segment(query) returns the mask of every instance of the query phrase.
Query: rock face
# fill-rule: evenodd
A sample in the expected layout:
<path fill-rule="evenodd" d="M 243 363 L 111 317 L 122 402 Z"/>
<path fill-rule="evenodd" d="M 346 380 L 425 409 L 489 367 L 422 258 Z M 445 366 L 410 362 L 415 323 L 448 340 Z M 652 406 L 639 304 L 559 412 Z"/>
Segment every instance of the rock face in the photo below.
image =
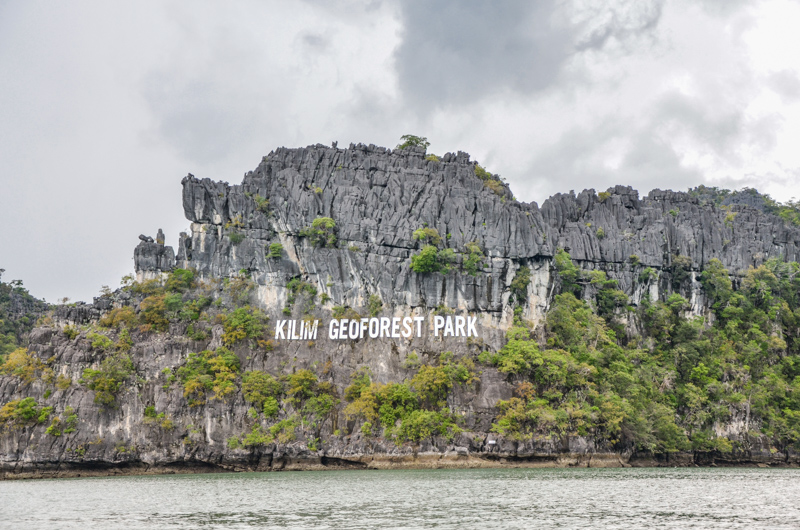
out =
<path fill-rule="evenodd" d="M 634 188 L 618 186 L 600 195 L 593 190 L 552 196 L 541 205 L 515 202 L 506 188 L 499 196 L 475 176 L 475 165 L 466 153 L 447 154 L 439 161 L 427 160 L 422 149 L 389 150 L 380 147 L 359 145 L 342 150 L 319 145 L 301 149 L 279 149 L 268 156 L 238 186 L 189 176 L 183 179 L 183 208 L 191 223 L 191 235 L 181 235 L 176 266 L 195 269 L 205 277 L 227 277 L 246 269 L 261 288 L 261 302 L 265 309 L 285 302 L 287 281 L 298 276 L 313 282 L 338 305 L 361 307 L 370 294 L 377 294 L 386 305 L 404 309 L 447 307 L 478 312 L 487 325 L 507 326 L 511 315 L 508 303 L 510 282 L 521 265 L 532 269 L 525 317 L 538 321 L 552 298 L 552 259 L 557 249 L 563 247 L 584 270 L 605 270 L 637 304 L 645 293 L 664 299 L 672 290 L 672 274 L 676 256 L 689 257 L 691 281 L 683 289 L 698 313 L 704 304 L 695 276 L 713 258 L 718 258 L 729 271 L 740 271 L 776 256 L 788 261 L 800 260 L 800 230 L 747 204 L 733 204 L 723 209 L 687 193 L 655 190 L 642 200 Z M 410 258 L 421 246 L 412 233 L 423 226 L 437 229 L 445 246 L 463 254 L 466 243 L 477 242 L 487 257 L 483 271 L 476 276 L 460 273 L 417 275 L 410 270 Z M 172 270 L 169 248 L 141 242 L 135 253 L 135 269 L 141 274 Z M 319 216 L 336 220 L 337 248 L 316 248 L 299 234 Z M 281 243 L 286 253 L 281 259 L 270 259 L 266 250 L 270 243 Z M 657 277 L 644 285 L 638 278 L 647 266 L 655 270 Z M 245 236 L 236 244 L 230 234 Z"/>
<path fill-rule="evenodd" d="M 142 237 L 133 254 L 138 282 L 161 278 L 176 268 L 192 270 L 221 294 L 224 282 L 248 277 L 256 286 L 249 301 L 262 309 L 271 320 L 304 318 L 289 282 L 300 280 L 314 286 L 323 301 L 306 315 L 327 322 L 334 308 L 350 308 L 366 316 L 371 298 L 380 302 L 379 316 L 432 316 L 435 312 L 477 316 L 480 340 L 435 336 L 429 327 L 412 339 L 330 340 L 322 328 L 316 341 L 278 342 L 267 352 L 254 350 L 245 343 L 232 348 L 245 369 L 287 374 L 305 368 L 323 372 L 341 395 L 356 370 L 367 366 L 377 383 L 398 382 L 413 376 L 413 363 L 427 363 L 449 350 L 458 358 L 500 348 L 513 319 L 512 282 L 522 266 L 531 270 L 522 317 L 539 323 L 559 288 L 552 261 L 558 249 L 566 249 L 581 269 L 605 271 L 636 304 L 646 295 L 663 301 L 676 289 L 690 300 L 694 313 L 703 314 L 708 306 L 697 279 L 700 270 L 714 257 L 735 272 L 777 256 L 788 261 L 800 260 L 800 230 L 745 203 L 722 208 L 688 193 L 655 190 L 643 199 L 630 187 L 556 195 L 539 205 L 516 202 L 507 187 L 480 179 L 467 153 L 446 154 L 439 160 L 428 159 L 422 149 L 393 150 L 359 144 L 343 149 L 321 146 L 273 151 L 238 185 L 187 176 L 183 181 L 183 206 L 191 231 L 180 235 L 177 256 L 162 235 Z M 95 367 L 106 355 L 88 326 L 113 308 L 133 303 L 137 311 L 144 309 L 124 290 L 86 305 L 56 309 L 53 326 L 38 327 L 30 336 L 30 350 L 52 370 L 50 381 L 0 376 L 0 403 L 29 396 L 52 405 L 63 421 L 68 406 L 75 410 L 79 427 L 73 434 L 55 437 L 45 432 L 46 425 L 26 425 L 0 437 L 0 471 L 12 476 L 109 472 L 174 472 L 186 469 L 312 469 L 332 467 L 455 466 L 501 465 L 501 461 L 525 465 L 635 465 L 638 461 L 584 437 L 525 443 L 499 439 L 490 431 L 498 400 L 511 398 L 513 386 L 505 374 L 486 366 L 474 386 L 455 389 L 446 402 L 452 412 L 464 418 L 465 431 L 450 442 L 433 438 L 413 447 L 362 436 L 340 408 L 315 432 L 306 428 L 306 440 L 246 450 L 228 447 L 226 440 L 249 430 L 253 423 L 241 391 L 224 400 L 210 400 L 203 406 L 191 406 L 179 385 L 170 384 L 167 374 L 185 364 L 190 353 L 222 346 L 222 325 L 210 325 L 206 337 L 188 334 L 187 323 L 172 322 L 165 333 L 133 330 L 130 354 L 136 376 L 120 392 L 113 407 L 97 405 L 93 393 L 79 383 L 86 368 Z M 455 263 L 448 273 L 414 273 L 410 261 L 423 245 L 412 233 L 424 227 L 437 229 L 443 247 L 455 251 Z M 335 243 L 314 247 L 306 230 L 321 216 L 335 221 Z M 776 454 L 755 442 L 739 462 L 798 462 L 795 453 Z M 469 243 L 477 243 L 485 256 L 475 276 L 464 271 Z M 653 465 L 683 465 L 696 461 L 685 456 L 644 462 Z M 164 414 L 160 420 L 143 421 L 148 406 Z M 51 390 L 54 377 L 72 382 Z M 123 339 L 117 331 L 106 332 L 114 342 Z"/>

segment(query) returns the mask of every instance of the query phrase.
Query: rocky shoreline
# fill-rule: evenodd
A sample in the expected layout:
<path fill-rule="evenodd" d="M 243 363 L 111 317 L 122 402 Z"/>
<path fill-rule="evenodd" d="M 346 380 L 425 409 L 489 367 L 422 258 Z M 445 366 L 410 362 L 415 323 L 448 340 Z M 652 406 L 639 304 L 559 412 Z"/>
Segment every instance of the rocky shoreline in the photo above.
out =
<path fill-rule="evenodd" d="M 551 454 L 543 453 L 518 454 L 508 453 L 470 453 L 461 447 L 443 452 L 434 451 L 396 454 L 351 454 L 344 457 L 323 455 L 306 451 L 258 454 L 239 461 L 226 461 L 215 463 L 196 460 L 177 461 L 167 464 L 149 464 L 139 460 L 116 463 L 104 462 L 66 462 L 27 464 L 21 462 L 13 467 L 0 468 L 0 480 L 156 475 L 253 472 L 356 470 L 441 469 L 516 468 L 532 469 L 545 468 L 733 467 L 800 468 L 800 453 L 766 455 L 683 452 L 666 454 L 568 453 Z"/>

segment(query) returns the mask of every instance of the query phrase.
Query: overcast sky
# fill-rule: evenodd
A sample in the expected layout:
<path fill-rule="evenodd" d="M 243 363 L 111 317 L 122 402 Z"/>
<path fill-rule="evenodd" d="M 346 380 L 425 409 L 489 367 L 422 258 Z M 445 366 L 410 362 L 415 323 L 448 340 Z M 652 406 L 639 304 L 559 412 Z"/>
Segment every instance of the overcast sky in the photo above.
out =
<path fill-rule="evenodd" d="M 393 147 L 406 132 L 429 137 L 433 153 L 462 150 L 508 180 L 519 200 L 543 202 L 551 193 L 626 184 L 645 194 L 652 188 L 684 189 L 701 184 L 731 188 L 754 187 L 784 201 L 800 193 L 800 1 L 670 0 L 590 1 L 363 0 L 237 1 L 42 2 L 0 0 L 0 267 L 7 270 L 2 280 L 21 279 L 33 294 L 54 302 L 62 297 L 91 301 L 103 284 L 116 288 L 122 275 L 133 271 L 132 254 L 139 234 L 165 229 L 168 244 L 176 245 L 178 232 L 189 229 L 181 208 L 181 178 L 188 173 L 236 183 L 270 151 L 278 146 L 360 142 Z"/>

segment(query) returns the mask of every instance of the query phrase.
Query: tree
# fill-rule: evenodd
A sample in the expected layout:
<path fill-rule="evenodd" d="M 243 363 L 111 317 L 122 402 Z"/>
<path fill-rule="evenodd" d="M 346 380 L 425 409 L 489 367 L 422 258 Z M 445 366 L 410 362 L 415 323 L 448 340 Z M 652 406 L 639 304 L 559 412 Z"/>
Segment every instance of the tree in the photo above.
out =
<path fill-rule="evenodd" d="M 401 136 L 401 143 L 397 145 L 396 149 L 405 149 L 409 147 L 421 147 L 426 150 L 430 144 L 426 137 L 422 137 L 413 135 L 407 135 L 409 134 Z"/>

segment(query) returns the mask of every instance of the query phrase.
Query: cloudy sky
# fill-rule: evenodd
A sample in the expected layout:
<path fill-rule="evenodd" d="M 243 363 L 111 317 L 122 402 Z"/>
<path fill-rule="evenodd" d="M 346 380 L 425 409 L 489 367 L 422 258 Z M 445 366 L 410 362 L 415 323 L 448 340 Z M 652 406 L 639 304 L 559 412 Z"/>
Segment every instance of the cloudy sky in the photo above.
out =
<path fill-rule="evenodd" d="M 462 150 L 508 180 L 519 200 L 543 202 L 551 193 L 628 184 L 645 193 L 653 188 L 685 189 L 702 183 L 729 188 L 754 187 L 784 201 L 800 195 L 800 1 L 674 0 L 585 1 L 368 0 L 236 1 L 37 2 L 0 0 L 0 268 L 6 268 L 3 280 L 22 279 L 32 293 L 53 302 L 63 297 L 90 301 L 104 284 L 116 288 L 122 275 L 133 271 L 132 253 L 140 233 L 154 235 L 160 226 L 173 246 L 188 223 L 182 215 L 180 179 L 187 173 L 236 183 L 275 147 L 360 142 L 392 147 L 406 133 L 428 136 L 433 153 Z"/>

